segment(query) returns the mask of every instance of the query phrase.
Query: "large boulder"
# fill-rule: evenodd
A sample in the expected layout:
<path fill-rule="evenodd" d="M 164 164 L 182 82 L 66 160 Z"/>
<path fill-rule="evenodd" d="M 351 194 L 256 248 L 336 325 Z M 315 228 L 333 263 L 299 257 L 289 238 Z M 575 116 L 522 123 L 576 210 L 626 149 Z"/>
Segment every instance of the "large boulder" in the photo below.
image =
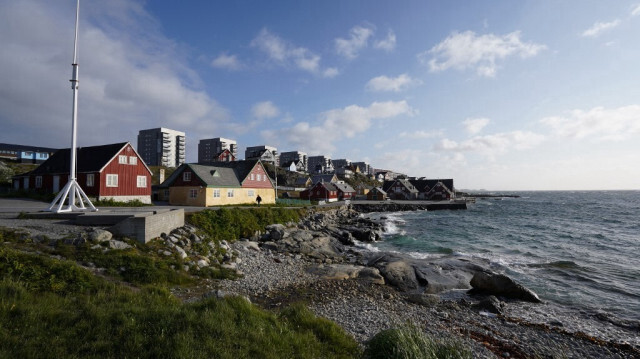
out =
<path fill-rule="evenodd" d="M 285 226 L 281 224 L 273 224 L 266 226 L 265 230 L 269 233 L 271 241 L 277 241 L 284 238 L 285 236 L 286 231 L 285 230 Z"/>
<path fill-rule="evenodd" d="M 487 271 L 478 271 L 473 277 L 470 282 L 472 288 L 471 293 L 484 294 L 489 294 L 514 299 L 518 299 L 536 303 L 540 303 L 541 301 L 537 295 L 529 289 L 524 287 L 505 275 L 494 273 Z"/>
<path fill-rule="evenodd" d="M 106 230 L 100 229 L 94 229 L 94 230 L 88 233 L 88 239 L 93 242 L 98 242 L 98 243 L 107 241 L 111 240 L 113 236 L 112 233 Z"/>
<path fill-rule="evenodd" d="M 390 262 L 379 268 L 380 272 L 387 282 L 392 285 L 403 291 L 407 291 L 416 289 L 420 286 L 416 277 L 414 268 L 409 262 L 401 260 L 396 261 Z"/>

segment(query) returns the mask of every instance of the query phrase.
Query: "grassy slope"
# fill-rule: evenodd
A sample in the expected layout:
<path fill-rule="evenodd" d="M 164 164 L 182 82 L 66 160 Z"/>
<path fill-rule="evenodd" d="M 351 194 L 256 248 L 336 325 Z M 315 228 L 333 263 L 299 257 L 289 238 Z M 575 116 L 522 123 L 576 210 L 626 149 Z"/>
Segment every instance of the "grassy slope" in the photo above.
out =
<path fill-rule="evenodd" d="M 122 256 L 114 254 L 110 260 L 136 274 L 130 278 L 121 275 L 118 279 L 128 279 L 134 282 L 151 284 L 132 287 L 98 277 L 70 261 L 54 259 L 45 254 L 24 253 L 29 247 L 9 231 L 1 232 L 0 261 L 0 357 L 83 357 L 118 358 L 130 357 L 179 358 L 274 358 L 293 357 L 316 358 L 324 357 L 345 358 L 357 357 L 361 354 L 357 344 L 333 323 L 315 316 L 302 306 L 295 306 L 278 313 L 270 313 L 257 308 L 241 298 L 211 299 L 189 304 L 181 303 L 166 288 L 167 283 L 180 282 L 185 278 L 158 275 L 166 272 L 161 267 L 150 271 L 143 269 L 154 263 L 138 259 L 132 261 L 142 265 L 134 265 L 122 258 L 145 257 L 143 253 L 126 252 Z"/>

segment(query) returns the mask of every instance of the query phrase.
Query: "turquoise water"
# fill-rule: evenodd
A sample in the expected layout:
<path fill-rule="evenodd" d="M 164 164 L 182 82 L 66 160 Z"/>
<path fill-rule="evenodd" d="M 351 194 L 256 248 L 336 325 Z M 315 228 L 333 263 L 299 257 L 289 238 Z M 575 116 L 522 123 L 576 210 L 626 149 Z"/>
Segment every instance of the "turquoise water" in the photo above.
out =
<path fill-rule="evenodd" d="M 640 203 L 640 191 L 582 192 L 518 192 L 521 198 L 481 199 L 464 211 L 423 211 L 386 213 L 377 215 L 386 218 L 387 233 L 383 241 L 376 244 L 377 249 L 410 253 L 417 257 L 456 255 L 484 258 L 490 260 L 493 269 L 507 274 L 533 290 L 545 301 L 581 314 L 604 313 L 607 317 L 635 322 L 640 321 Z"/>

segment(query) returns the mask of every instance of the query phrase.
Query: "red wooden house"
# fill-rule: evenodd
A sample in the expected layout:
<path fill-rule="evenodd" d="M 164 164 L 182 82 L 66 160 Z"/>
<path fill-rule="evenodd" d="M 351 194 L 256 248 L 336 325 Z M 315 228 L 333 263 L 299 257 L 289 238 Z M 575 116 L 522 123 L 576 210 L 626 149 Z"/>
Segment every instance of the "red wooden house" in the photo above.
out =
<path fill-rule="evenodd" d="M 151 179 L 152 173 L 129 142 L 114 144 L 77 148 L 77 182 L 88 196 L 99 200 L 108 199 L 125 202 L 132 200 L 138 200 L 144 203 L 151 203 Z M 70 164 L 70 149 L 63 149 L 58 151 L 33 171 L 13 178 L 15 189 L 30 190 L 46 193 L 58 193 L 68 181 Z"/>
<path fill-rule="evenodd" d="M 339 193 L 338 189 L 335 187 L 333 183 L 327 182 L 317 182 L 314 186 L 301 192 L 299 197 L 302 199 L 306 199 L 320 201 L 333 202 L 338 201 Z"/>

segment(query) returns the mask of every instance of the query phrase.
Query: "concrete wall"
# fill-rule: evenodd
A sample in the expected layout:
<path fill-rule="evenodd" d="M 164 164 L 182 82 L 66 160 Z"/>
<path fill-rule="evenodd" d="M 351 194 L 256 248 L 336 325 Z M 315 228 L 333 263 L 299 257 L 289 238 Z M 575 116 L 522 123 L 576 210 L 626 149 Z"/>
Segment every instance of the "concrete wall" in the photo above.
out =
<path fill-rule="evenodd" d="M 126 219 L 108 229 L 115 234 L 134 238 L 141 243 L 146 243 L 155 238 L 160 237 L 162 233 L 168 233 L 177 228 L 184 226 L 184 209 L 178 209 L 176 210 L 158 211 L 154 213 L 142 213 Z"/>

